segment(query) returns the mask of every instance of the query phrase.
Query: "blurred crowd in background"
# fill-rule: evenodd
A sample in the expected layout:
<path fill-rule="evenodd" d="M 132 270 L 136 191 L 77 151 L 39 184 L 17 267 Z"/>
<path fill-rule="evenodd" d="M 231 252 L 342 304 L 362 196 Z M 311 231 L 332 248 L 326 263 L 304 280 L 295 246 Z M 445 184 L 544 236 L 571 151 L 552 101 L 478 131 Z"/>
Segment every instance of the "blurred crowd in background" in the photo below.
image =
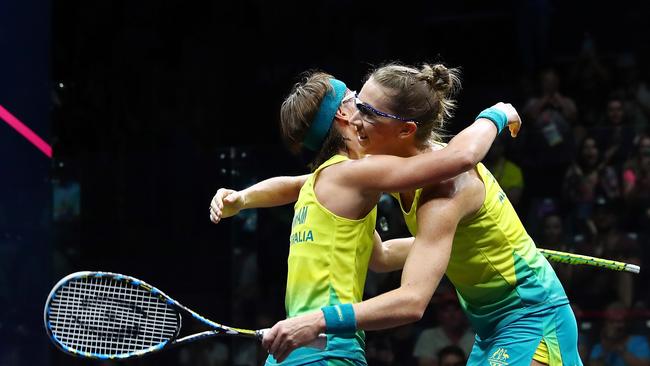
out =
<path fill-rule="evenodd" d="M 524 122 L 518 138 L 501 135 L 483 161 L 502 186 L 537 246 L 633 263 L 642 266 L 640 275 L 552 263 L 566 290 L 579 323 L 581 355 L 585 365 L 650 366 L 650 274 L 650 164 L 650 34 L 641 2 L 619 1 L 616 6 L 591 4 L 587 16 L 584 5 L 549 1 L 510 1 L 497 5 L 458 2 L 391 9 L 390 13 L 374 4 L 334 2 L 293 5 L 248 1 L 190 6 L 170 1 L 144 2 L 84 2 L 76 0 L 52 4 L 51 122 L 54 157 L 47 178 L 51 185 L 52 203 L 35 214 L 52 235 L 51 253 L 30 253 L 21 244 L 28 235 L 11 223 L 11 214 L 0 201 L 0 307 L 11 320 L 0 324 L 0 366 L 30 364 L 25 344 L 35 339 L 51 351 L 53 365 L 112 365 L 116 363 L 79 360 L 55 351 L 40 328 L 27 325 L 15 299 L 24 290 L 14 283 L 30 283 L 41 269 L 29 259 L 37 255 L 51 256 L 47 287 L 66 274 L 77 270 L 102 270 L 126 273 L 146 280 L 211 320 L 244 328 L 266 328 L 283 318 L 289 229 L 293 211 L 291 206 L 246 211 L 215 226 L 208 220 L 208 204 L 219 187 L 241 189 L 271 176 L 306 173 L 305 165 L 282 145 L 278 125 L 279 106 L 302 71 L 318 67 L 359 88 L 371 67 L 396 59 L 411 64 L 439 61 L 462 68 L 463 84 L 458 110 L 447 132 L 452 135 L 468 125 L 480 110 L 502 100 L 514 104 Z M 413 365 L 464 366 L 473 338 L 451 284 L 445 279 L 436 292 L 422 321 L 387 331 L 366 333 L 369 365 Z M 128 365 L 261 365 L 266 355 L 255 341 L 227 338 L 207 341 L 124 363 Z M 396 202 L 386 194 L 379 203 L 377 229 L 384 240 L 408 235 Z M 399 286 L 399 272 L 368 275 L 365 297 L 371 297 Z"/>

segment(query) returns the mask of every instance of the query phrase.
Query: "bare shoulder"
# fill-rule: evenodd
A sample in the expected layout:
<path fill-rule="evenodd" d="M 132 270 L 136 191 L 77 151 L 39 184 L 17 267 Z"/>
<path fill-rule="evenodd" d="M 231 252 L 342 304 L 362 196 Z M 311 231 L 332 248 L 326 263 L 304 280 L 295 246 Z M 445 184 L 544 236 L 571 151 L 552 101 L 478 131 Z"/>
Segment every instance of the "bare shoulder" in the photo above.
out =
<path fill-rule="evenodd" d="M 352 185 L 346 183 L 346 174 L 350 169 L 349 165 L 351 161 L 342 161 L 342 162 L 326 167 L 320 170 L 314 180 L 314 188 L 318 191 L 327 191 L 328 193 L 337 192 L 341 194 L 346 194 L 346 192 L 350 194 L 358 194 L 358 190 Z"/>
<path fill-rule="evenodd" d="M 424 188 L 420 201 L 420 206 L 424 205 L 429 202 L 435 204 L 449 204 L 460 208 L 462 215 L 465 216 L 472 214 L 479 210 L 485 198 L 485 186 L 475 168 L 455 177 L 437 184 L 431 185 Z"/>
<path fill-rule="evenodd" d="M 350 175 L 354 168 L 354 160 L 346 160 L 335 164 L 331 165 L 320 170 L 315 180 L 315 185 L 332 187 L 333 189 L 358 191 L 350 181 L 349 179 Z"/>
<path fill-rule="evenodd" d="M 322 169 L 318 174 L 314 182 L 314 191 L 320 204 L 337 215 L 351 219 L 359 219 L 366 216 L 378 201 L 380 192 L 375 193 L 374 195 L 364 191 L 350 179 L 346 179 L 346 172 L 349 171 L 352 161 L 345 161 Z"/>

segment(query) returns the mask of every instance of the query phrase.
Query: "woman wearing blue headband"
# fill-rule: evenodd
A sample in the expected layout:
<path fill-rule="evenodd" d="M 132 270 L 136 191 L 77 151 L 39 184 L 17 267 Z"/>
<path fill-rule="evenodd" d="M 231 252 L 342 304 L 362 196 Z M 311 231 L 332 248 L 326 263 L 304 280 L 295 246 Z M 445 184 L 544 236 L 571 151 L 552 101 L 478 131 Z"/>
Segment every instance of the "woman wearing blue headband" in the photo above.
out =
<path fill-rule="evenodd" d="M 368 265 L 377 270 L 394 270 L 402 267 L 413 239 L 391 241 L 383 244 L 374 231 L 377 202 L 382 192 L 400 192 L 446 180 L 474 167 L 485 155 L 498 132 L 510 122 L 513 135 L 517 132 L 520 122 L 515 109 L 502 103 L 483 112 L 474 124 L 456 136 L 445 148 L 406 158 L 395 156 L 363 156 L 364 137 L 357 134 L 350 121 L 360 108 L 373 108 L 369 105 L 362 105 L 357 96 L 341 82 L 324 73 L 312 73 L 301 83 L 297 84 L 281 106 L 281 123 L 283 135 L 294 151 L 313 150 L 312 175 L 292 178 L 272 178 L 240 192 L 220 189 L 211 206 L 211 219 L 216 222 L 222 217 L 230 216 L 243 208 L 275 205 L 296 201 L 290 240 L 287 287 L 285 304 L 288 318 L 322 310 L 327 319 L 328 342 L 325 350 L 302 347 L 288 354 L 279 349 L 274 352 L 283 365 L 321 364 L 326 365 L 365 365 L 363 331 L 356 329 L 351 304 L 361 301 Z M 439 75 L 428 75 L 433 83 L 425 81 L 428 92 L 429 115 L 438 118 L 449 116 L 454 105 L 451 98 L 459 81 L 452 70 L 447 72 L 447 80 L 438 80 Z M 412 124 L 431 122 L 411 119 L 375 110 L 377 114 L 394 120 L 406 129 L 399 133 L 406 139 L 412 139 Z M 270 354 L 266 365 L 275 365 L 278 361 Z"/>

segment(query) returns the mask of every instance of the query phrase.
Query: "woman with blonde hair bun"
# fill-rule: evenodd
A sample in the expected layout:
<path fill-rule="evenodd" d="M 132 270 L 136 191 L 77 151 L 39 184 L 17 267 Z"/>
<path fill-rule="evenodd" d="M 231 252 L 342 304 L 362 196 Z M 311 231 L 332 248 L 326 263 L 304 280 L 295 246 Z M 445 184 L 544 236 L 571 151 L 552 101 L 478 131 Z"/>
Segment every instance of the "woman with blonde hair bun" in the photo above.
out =
<path fill-rule="evenodd" d="M 552 267 L 535 246 L 505 194 L 489 171 L 480 162 L 472 169 L 453 178 L 414 190 L 396 190 L 394 195 L 400 203 L 407 226 L 415 239 L 405 263 L 400 288 L 359 303 L 337 305 L 334 313 L 327 306 L 318 311 L 279 322 L 265 335 L 263 345 L 280 358 L 297 345 L 305 344 L 322 332 L 333 333 L 358 329 L 377 330 L 398 326 L 420 320 L 442 276 L 446 274 L 455 287 L 462 307 L 477 335 L 467 365 L 582 365 L 577 348 L 577 325 L 566 294 Z M 421 156 L 441 148 L 435 131 L 442 126 L 446 110 L 454 105 L 443 98 L 433 99 L 428 89 L 443 95 L 454 87 L 455 72 L 439 65 L 414 68 L 391 63 L 372 72 L 355 100 L 358 111 L 350 118 L 364 152 L 374 154 L 389 154 L 404 157 Z M 385 116 L 402 115 L 407 121 L 399 125 Z M 488 109 L 478 116 L 488 116 L 493 112 Z"/>
<path fill-rule="evenodd" d="M 350 90 L 341 82 L 324 73 L 312 73 L 296 86 L 281 107 L 281 124 L 283 135 L 293 151 L 311 150 L 314 154 L 312 165 L 313 173 L 307 176 L 272 178 L 240 192 L 220 190 L 212 201 L 212 221 L 234 214 L 243 208 L 271 206 L 295 201 L 288 265 L 286 304 L 288 320 L 299 319 L 301 315 L 319 311 L 327 321 L 328 344 L 325 350 L 302 347 L 292 352 L 295 347 L 307 344 L 276 344 L 273 340 L 282 341 L 281 324 L 270 331 L 264 341 L 271 353 L 266 365 L 365 365 L 363 322 L 357 329 L 352 304 L 361 302 L 367 268 L 384 272 L 401 268 L 413 243 L 412 237 L 382 243 L 374 231 L 377 203 L 382 192 L 409 192 L 419 187 L 440 185 L 471 169 L 484 157 L 498 132 L 509 125 L 515 135 L 521 121 L 512 106 L 500 103 L 483 111 L 472 125 L 453 138 L 445 148 L 437 143 L 436 135 L 455 107 L 454 94 L 459 87 L 458 71 L 439 65 L 425 66 L 420 71 L 397 65 L 378 69 L 376 77 L 389 83 L 375 102 L 363 99 L 369 96 L 367 87 L 376 79 L 374 73 L 359 94 Z"/>

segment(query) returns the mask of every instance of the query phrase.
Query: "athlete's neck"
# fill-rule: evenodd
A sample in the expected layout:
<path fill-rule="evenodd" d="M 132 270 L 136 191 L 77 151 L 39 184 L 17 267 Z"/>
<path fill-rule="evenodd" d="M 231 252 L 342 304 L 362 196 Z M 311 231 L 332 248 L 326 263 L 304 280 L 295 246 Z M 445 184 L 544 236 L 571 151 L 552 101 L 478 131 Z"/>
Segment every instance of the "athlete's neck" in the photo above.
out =
<path fill-rule="evenodd" d="M 345 156 L 349 158 L 350 159 L 358 159 L 360 158 L 359 154 L 358 154 L 351 150 L 344 149 L 340 149 L 337 153 L 339 155 Z"/>
<path fill-rule="evenodd" d="M 399 156 L 408 157 L 418 155 L 437 150 L 444 148 L 444 146 L 439 144 L 428 144 L 423 146 L 419 146 L 411 145 L 404 147 L 403 151 L 403 155 Z"/>
<path fill-rule="evenodd" d="M 395 147 L 391 153 L 391 155 L 393 155 L 401 157 L 409 157 L 417 155 L 422 153 L 423 152 L 414 145 L 412 144 L 403 144 L 405 145 L 395 146 Z"/>

